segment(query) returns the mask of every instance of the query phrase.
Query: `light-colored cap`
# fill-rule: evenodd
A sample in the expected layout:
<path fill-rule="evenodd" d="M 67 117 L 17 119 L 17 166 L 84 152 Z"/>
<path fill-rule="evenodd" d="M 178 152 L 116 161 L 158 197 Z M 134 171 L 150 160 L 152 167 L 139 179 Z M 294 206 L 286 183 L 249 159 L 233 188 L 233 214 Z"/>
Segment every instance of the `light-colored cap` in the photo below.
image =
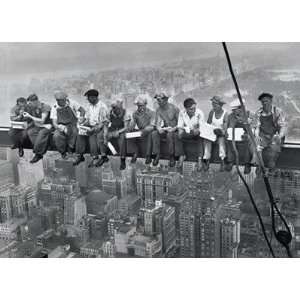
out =
<path fill-rule="evenodd" d="M 231 109 L 233 110 L 238 108 L 242 105 L 241 104 L 239 99 L 236 99 L 234 100 L 229 104 Z M 245 101 L 246 100 L 242 99 L 243 103 L 245 103 Z"/>
<path fill-rule="evenodd" d="M 143 95 L 138 95 L 135 99 L 134 104 L 137 105 L 146 105 L 147 103 L 147 97 Z"/>
<path fill-rule="evenodd" d="M 56 100 L 65 100 L 69 97 L 68 96 L 65 92 L 61 91 L 56 91 L 58 92 L 55 92 L 54 96 Z"/>

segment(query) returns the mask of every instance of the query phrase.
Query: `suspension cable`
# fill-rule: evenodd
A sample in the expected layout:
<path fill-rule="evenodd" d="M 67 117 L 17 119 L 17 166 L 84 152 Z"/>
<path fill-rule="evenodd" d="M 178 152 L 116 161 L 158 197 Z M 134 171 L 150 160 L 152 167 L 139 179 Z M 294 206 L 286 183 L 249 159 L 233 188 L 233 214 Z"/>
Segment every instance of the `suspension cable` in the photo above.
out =
<path fill-rule="evenodd" d="M 249 123 L 247 119 L 247 113 L 234 72 L 228 50 L 225 42 L 222 42 L 223 47 L 231 76 L 234 84 L 243 114 L 245 121 L 245 128 L 250 138 L 251 143 L 253 147 L 254 152 L 258 160 L 259 167 L 262 173 L 263 178 L 266 188 L 271 208 L 272 222 L 272 228 L 274 235 L 276 239 L 286 250 L 288 257 L 292 257 L 289 245 L 292 239 L 292 235 L 289 227 L 285 219 L 278 208 L 276 203 L 275 203 L 270 183 L 265 169 L 261 151 L 258 151 L 254 135 L 252 131 Z M 275 209 L 283 223 L 286 229 L 287 230 L 276 231 L 275 218 Z M 240 176 L 244 184 L 247 182 Z M 241 175 L 239 170 L 237 167 L 238 174 Z M 248 185 L 246 184 L 246 188 L 248 192 Z M 260 219 L 260 215 L 257 209 L 259 219 Z M 235 149 L 236 153 L 238 154 L 236 147 Z M 268 244 L 269 246 L 269 240 L 266 240 Z M 251 199 L 252 205 L 253 203 Z"/>

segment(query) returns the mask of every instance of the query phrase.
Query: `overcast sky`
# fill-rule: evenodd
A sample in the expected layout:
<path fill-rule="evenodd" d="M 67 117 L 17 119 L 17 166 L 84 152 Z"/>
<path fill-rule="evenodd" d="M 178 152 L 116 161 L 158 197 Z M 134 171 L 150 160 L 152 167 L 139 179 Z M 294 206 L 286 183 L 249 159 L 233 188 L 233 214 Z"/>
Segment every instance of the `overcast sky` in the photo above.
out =
<path fill-rule="evenodd" d="M 98 69 L 147 65 L 154 63 L 163 62 L 173 60 L 205 57 L 218 55 L 223 55 L 221 43 L 205 43 L 200 43 L 0 43 L 0 62 L 1 74 L 10 74 L 32 72 L 43 72 L 68 69 L 89 69 L 94 67 Z M 232 55 L 243 54 L 249 55 L 261 52 L 272 51 L 282 51 L 299 45 L 283 43 L 230 43 L 229 48 Z"/>

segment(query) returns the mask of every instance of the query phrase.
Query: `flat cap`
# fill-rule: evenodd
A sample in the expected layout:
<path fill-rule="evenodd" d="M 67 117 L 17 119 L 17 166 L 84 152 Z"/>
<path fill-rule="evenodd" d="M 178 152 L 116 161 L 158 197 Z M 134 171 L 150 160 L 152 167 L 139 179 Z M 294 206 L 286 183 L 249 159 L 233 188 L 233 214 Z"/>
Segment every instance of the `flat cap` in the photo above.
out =
<path fill-rule="evenodd" d="M 18 103 L 22 102 L 20 103 L 25 103 L 27 100 L 23 97 L 19 97 L 21 98 L 17 98 L 16 102 Z"/>
<path fill-rule="evenodd" d="M 266 97 L 267 98 L 273 99 L 273 95 L 267 92 L 264 92 L 260 94 L 258 98 L 259 102 L 260 101 L 264 98 Z"/>
<path fill-rule="evenodd" d="M 87 92 L 83 95 L 87 97 L 91 96 L 98 97 L 99 96 L 99 92 L 95 89 L 91 89 L 87 91 Z"/>
<path fill-rule="evenodd" d="M 32 94 L 28 96 L 27 101 L 34 101 L 38 100 L 38 96 L 36 94 Z"/>
<path fill-rule="evenodd" d="M 68 96 L 65 92 L 59 91 L 55 93 L 54 96 L 56 100 L 65 100 L 69 97 Z"/>
<path fill-rule="evenodd" d="M 189 98 L 185 99 L 183 104 L 185 108 L 188 108 L 194 105 L 195 103 L 196 105 L 196 101 L 192 98 Z"/>
<path fill-rule="evenodd" d="M 111 103 L 111 107 L 114 107 L 119 105 L 123 103 L 123 99 L 119 97 L 116 97 L 112 99 Z"/>
<path fill-rule="evenodd" d="M 238 108 L 242 105 L 241 104 L 239 99 L 237 99 L 233 100 L 230 104 L 230 108 L 233 110 Z M 246 100 L 242 99 L 243 103 L 245 103 L 245 101 Z"/>
<path fill-rule="evenodd" d="M 164 93 L 158 93 L 160 94 L 156 94 L 154 97 L 155 99 L 160 100 L 165 99 L 169 99 L 169 97 Z"/>
<path fill-rule="evenodd" d="M 217 96 L 214 96 L 209 100 L 220 105 L 224 105 L 226 102 L 223 101 L 221 97 L 216 95 Z"/>
<path fill-rule="evenodd" d="M 138 95 L 135 99 L 134 104 L 137 105 L 146 105 L 147 103 L 147 97 L 143 95 Z"/>

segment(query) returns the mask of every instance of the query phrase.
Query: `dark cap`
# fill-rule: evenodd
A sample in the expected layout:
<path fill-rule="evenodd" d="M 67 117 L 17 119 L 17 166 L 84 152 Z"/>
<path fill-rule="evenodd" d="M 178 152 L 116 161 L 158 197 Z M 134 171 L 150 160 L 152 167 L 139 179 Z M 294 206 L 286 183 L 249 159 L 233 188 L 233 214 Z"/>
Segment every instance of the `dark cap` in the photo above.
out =
<path fill-rule="evenodd" d="M 38 100 L 38 96 L 35 94 L 31 94 L 27 99 L 27 101 L 37 101 Z"/>
<path fill-rule="evenodd" d="M 195 100 L 192 98 L 189 98 L 185 99 L 183 104 L 185 108 L 188 108 L 194 105 L 195 104 L 196 104 Z"/>
<path fill-rule="evenodd" d="M 25 103 L 27 100 L 23 97 L 19 97 L 21 98 L 17 98 L 16 102 L 19 103 Z"/>
<path fill-rule="evenodd" d="M 99 92 L 95 89 L 91 89 L 87 91 L 87 92 L 83 95 L 87 97 L 91 96 L 98 97 L 99 96 Z"/>
<path fill-rule="evenodd" d="M 269 93 L 265 92 L 263 92 L 263 93 L 259 95 L 258 100 L 260 101 L 264 98 L 266 97 L 267 98 L 273 99 L 273 95 Z"/>
<path fill-rule="evenodd" d="M 169 99 L 168 95 L 167 97 L 165 93 L 158 93 L 160 94 L 156 94 L 154 97 L 154 99 L 161 100 L 165 99 L 168 100 Z"/>

